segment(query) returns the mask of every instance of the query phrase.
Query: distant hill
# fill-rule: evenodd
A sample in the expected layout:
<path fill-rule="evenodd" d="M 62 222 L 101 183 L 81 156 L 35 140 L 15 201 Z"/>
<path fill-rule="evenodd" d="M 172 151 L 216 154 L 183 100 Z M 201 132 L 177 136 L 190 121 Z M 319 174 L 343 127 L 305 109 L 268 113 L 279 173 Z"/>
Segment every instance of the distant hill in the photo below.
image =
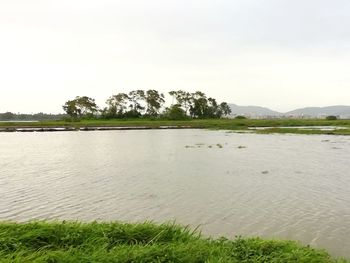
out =
<path fill-rule="evenodd" d="M 290 117 L 288 116 L 300 117 L 305 116 L 303 117 L 320 118 L 325 117 L 331 115 L 338 116 L 341 118 L 350 118 L 350 106 L 338 105 L 339 106 L 317 107 L 307 107 L 298 109 L 284 113 L 278 112 L 265 107 L 255 106 L 241 106 L 234 104 L 228 104 L 231 108 L 232 112 L 232 116 L 242 115 L 253 118 L 258 117 Z"/>
<path fill-rule="evenodd" d="M 350 117 L 350 106 L 348 106 L 338 105 L 338 106 L 318 107 L 308 107 L 294 110 L 286 113 L 285 115 L 296 115 L 300 116 L 301 115 L 317 117 L 322 116 L 326 116 L 333 115 L 343 117 Z"/>
<path fill-rule="evenodd" d="M 234 104 L 229 104 L 230 107 L 232 111 L 232 115 L 243 115 L 255 117 L 256 116 L 280 116 L 283 114 L 282 113 L 275 111 L 272 110 L 268 108 L 257 106 L 241 106 Z"/>

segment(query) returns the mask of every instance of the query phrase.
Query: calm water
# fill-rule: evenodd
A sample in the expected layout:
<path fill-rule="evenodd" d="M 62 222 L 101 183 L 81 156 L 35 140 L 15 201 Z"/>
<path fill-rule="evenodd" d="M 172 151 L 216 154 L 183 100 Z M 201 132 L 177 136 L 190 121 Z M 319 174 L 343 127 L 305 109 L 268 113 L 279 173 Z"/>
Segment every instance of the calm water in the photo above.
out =
<path fill-rule="evenodd" d="M 198 226 L 208 235 L 233 237 L 237 235 L 293 239 L 315 246 L 328 249 L 335 256 L 350 256 L 350 137 L 322 136 L 237 134 L 220 131 L 188 130 L 146 130 L 138 131 L 23 133 L 0 133 L 0 220 L 63 219 L 141 221 L 147 220 L 162 221 L 175 220 L 180 223 Z"/>

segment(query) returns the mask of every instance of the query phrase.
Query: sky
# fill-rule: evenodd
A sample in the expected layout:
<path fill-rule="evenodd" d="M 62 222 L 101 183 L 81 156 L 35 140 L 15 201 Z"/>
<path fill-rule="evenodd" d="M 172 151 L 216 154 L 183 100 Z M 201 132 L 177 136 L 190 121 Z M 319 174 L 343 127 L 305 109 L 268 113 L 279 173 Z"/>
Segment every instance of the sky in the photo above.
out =
<path fill-rule="evenodd" d="M 0 0 L 0 112 L 6 111 L 32 113 L 38 112 L 61 113 L 64 102 L 77 96 L 91 96 L 102 107 L 110 95 L 137 89 L 156 89 L 162 92 L 181 89 L 193 92 L 199 89 L 217 100 L 242 105 L 258 105 L 285 112 L 297 108 L 311 106 L 350 105 L 350 0 L 126 0 Z"/>

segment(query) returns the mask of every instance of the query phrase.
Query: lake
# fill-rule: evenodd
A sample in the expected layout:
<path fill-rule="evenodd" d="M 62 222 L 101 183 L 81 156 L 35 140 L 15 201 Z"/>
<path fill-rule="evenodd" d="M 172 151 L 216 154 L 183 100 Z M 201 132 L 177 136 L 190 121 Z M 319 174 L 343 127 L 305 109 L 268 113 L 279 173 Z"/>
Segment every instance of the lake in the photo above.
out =
<path fill-rule="evenodd" d="M 36 219 L 106 220 L 137 221 L 152 220 L 156 222 L 173 221 L 194 227 L 199 226 L 204 235 L 233 237 L 237 235 L 298 240 L 305 244 L 327 249 L 332 255 L 350 257 L 350 137 L 320 135 L 273 135 L 239 134 L 222 131 L 190 130 L 140 130 L 136 131 L 110 131 L 27 133 L 0 133 L 0 220 L 26 221 Z"/>

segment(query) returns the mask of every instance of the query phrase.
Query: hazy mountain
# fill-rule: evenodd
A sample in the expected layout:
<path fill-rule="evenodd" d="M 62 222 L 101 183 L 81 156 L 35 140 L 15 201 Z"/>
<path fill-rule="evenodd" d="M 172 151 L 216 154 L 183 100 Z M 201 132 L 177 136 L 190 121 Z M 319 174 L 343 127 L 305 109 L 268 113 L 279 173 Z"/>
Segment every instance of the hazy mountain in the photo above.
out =
<path fill-rule="evenodd" d="M 262 117 L 266 116 L 267 117 L 272 116 L 270 117 L 287 116 L 294 116 L 299 117 L 297 116 L 316 117 L 323 117 L 331 115 L 338 116 L 342 118 L 350 118 L 350 106 L 343 106 L 343 105 L 323 107 L 309 107 L 298 109 L 284 113 L 274 111 L 268 108 L 257 106 L 241 106 L 234 104 L 229 104 L 232 111 L 232 115 L 243 115 L 251 117 L 257 117 L 261 116 Z"/>
<path fill-rule="evenodd" d="M 234 104 L 229 104 L 230 107 L 232 111 L 232 115 L 240 115 L 259 116 L 278 116 L 282 115 L 280 112 L 274 111 L 268 108 L 257 106 L 241 106 Z"/>
<path fill-rule="evenodd" d="M 308 107 L 294 110 L 286 113 L 286 115 L 304 115 L 317 117 L 318 116 L 325 116 L 332 115 L 339 116 L 350 117 L 350 106 L 346 106 L 340 105 L 339 106 L 319 107 Z"/>

